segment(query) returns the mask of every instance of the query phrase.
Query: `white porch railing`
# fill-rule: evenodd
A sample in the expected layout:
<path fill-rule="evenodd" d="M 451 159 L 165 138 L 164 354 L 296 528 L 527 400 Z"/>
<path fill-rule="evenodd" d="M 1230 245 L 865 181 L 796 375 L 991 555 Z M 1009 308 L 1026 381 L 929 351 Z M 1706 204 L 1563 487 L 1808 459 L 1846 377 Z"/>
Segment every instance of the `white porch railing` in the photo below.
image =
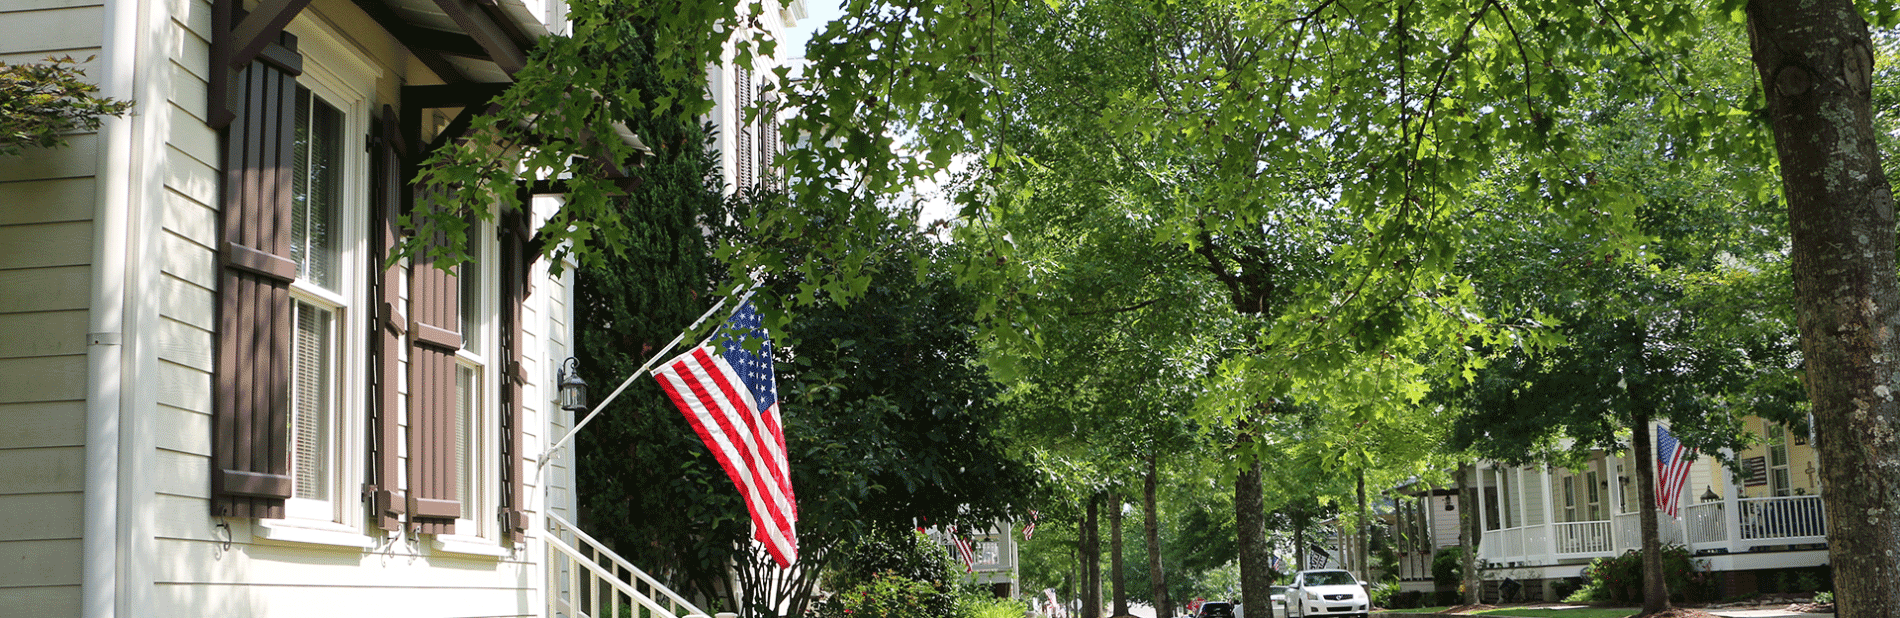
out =
<path fill-rule="evenodd" d="M 546 543 L 546 615 L 553 617 L 580 618 L 706 618 L 704 612 L 662 584 L 614 553 L 561 517 L 548 513 Z"/>
<path fill-rule="evenodd" d="M 1691 546 L 1706 543 L 1723 543 L 1728 540 L 1727 523 L 1724 517 L 1724 505 L 1720 502 L 1692 505 L 1683 510 L 1684 521 L 1688 529 L 1688 541 Z"/>
<path fill-rule="evenodd" d="M 1612 551 L 1619 552 L 1640 547 L 1640 521 L 1635 513 L 1626 513 L 1613 516 L 1613 526 L 1615 534 L 1615 546 Z"/>
<path fill-rule="evenodd" d="M 1822 542 L 1826 534 L 1825 515 L 1820 495 L 1810 496 L 1790 496 L 1759 498 L 1745 498 L 1737 501 L 1740 520 L 1740 537 L 1744 540 L 1753 541 Z"/>
<path fill-rule="evenodd" d="M 1480 545 L 1480 553 L 1487 561 L 1496 562 L 1514 562 L 1520 560 L 1525 553 L 1522 538 L 1522 528 L 1507 528 L 1484 532 L 1487 538 Z"/>
<path fill-rule="evenodd" d="M 1612 551 L 1610 533 L 1611 521 L 1558 522 L 1552 526 L 1557 554 L 1589 554 L 1608 553 Z"/>

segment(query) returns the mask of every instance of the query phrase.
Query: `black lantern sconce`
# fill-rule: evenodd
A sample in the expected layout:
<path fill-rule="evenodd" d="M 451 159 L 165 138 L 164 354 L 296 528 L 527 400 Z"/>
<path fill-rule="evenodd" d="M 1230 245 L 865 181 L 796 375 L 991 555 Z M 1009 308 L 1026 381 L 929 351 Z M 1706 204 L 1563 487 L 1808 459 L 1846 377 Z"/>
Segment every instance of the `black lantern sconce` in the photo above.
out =
<path fill-rule="evenodd" d="M 577 359 L 570 357 L 564 361 L 557 373 L 558 389 L 558 405 L 564 410 L 576 412 L 588 410 L 587 385 L 578 374 L 578 364 Z"/>

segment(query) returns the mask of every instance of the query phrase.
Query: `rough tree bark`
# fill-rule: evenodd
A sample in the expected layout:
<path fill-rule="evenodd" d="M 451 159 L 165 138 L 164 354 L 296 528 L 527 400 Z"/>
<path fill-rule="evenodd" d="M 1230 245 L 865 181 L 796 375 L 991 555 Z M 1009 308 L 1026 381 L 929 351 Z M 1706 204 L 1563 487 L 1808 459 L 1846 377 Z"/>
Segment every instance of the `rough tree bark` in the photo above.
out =
<path fill-rule="evenodd" d="M 1261 464 L 1256 460 L 1248 464 L 1237 477 L 1235 493 L 1236 518 L 1241 582 L 1241 602 L 1245 608 L 1270 608 L 1270 589 L 1273 583 L 1269 563 L 1270 550 L 1266 538 L 1264 501 Z M 1244 448 L 1251 443 L 1250 437 L 1243 437 L 1241 443 Z"/>
<path fill-rule="evenodd" d="M 1900 404 L 1895 401 L 1896 362 L 1900 362 L 1900 283 L 1896 283 L 1895 224 L 1891 187 L 1882 170 L 1871 112 L 1872 44 L 1866 23 L 1849 0 L 1817 0 L 1800 3 L 1751 0 L 1746 7 L 1754 60 L 1768 105 L 1792 231 L 1791 263 L 1808 390 L 1814 418 L 1838 614 L 1841 618 L 1900 616 L 1900 493 Z"/>
<path fill-rule="evenodd" d="M 1293 571 L 1305 570 L 1308 564 L 1307 547 L 1305 536 L 1307 522 L 1306 518 L 1305 507 L 1301 506 L 1295 513 L 1293 520 L 1294 528 L 1295 558 L 1298 563 L 1293 566 Z"/>
<path fill-rule="evenodd" d="M 1148 458 L 1148 468 L 1144 484 L 1144 529 L 1148 550 L 1148 559 L 1152 597 L 1159 617 L 1175 617 L 1173 604 L 1169 596 L 1161 559 L 1158 532 L 1157 491 L 1158 479 L 1158 467 L 1155 453 L 1151 452 Z"/>
<path fill-rule="evenodd" d="M 1368 504 L 1367 500 L 1364 469 L 1357 472 L 1356 485 L 1357 506 L 1359 516 L 1355 528 L 1354 548 L 1356 565 L 1359 570 L 1359 578 L 1364 581 L 1371 582 L 1372 578 L 1370 571 L 1370 528 Z"/>
<path fill-rule="evenodd" d="M 1470 482 L 1475 478 L 1476 470 L 1472 464 L 1463 464 L 1457 472 L 1459 491 L 1459 532 L 1461 552 L 1461 585 L 1465 604 L 1472 605 L 1480 603 L 1480 585 L 1478 576 L 1476 555 L 1480 537 L 1477 509 L 1478 501 L 1477 488 Z"/>
<path fill-rule="evenodd" d="M 1664 611 L 1669 607 L 1667 591 L 1662 570 L 1661 547 L 1655 486 L 1655 457 L 1649 425 L 1651 417 L 1640 397 L 1632 392 L 1632 399 L 1637 400 L 1632 426 L 1633 432 L 1633 446 L 1639 498 L 1639 517 L 1644 579 L 1642 616 Z"/>
<path fill-rule="evenodd" d="M 1081 550 L 1082 584 L 1079 599 L 1083 605 L 1081 613 L 1082 618 L 1102 618 L 1100 556 L 1099 512 L 1102 495 L 1097 494 L 1090 497 L 1087 502 L 1085 518 L 1080 535 Z"/>
<path fill-rule="evenodd" d="M 1129 615 L 1126 591 L 1124 585 L 1122 523 L 1123 525 L 1122 501 L 1120 492 L 1112 492 L 1110 496 L 1110 512 L 1111 542 L 1110 563 L 1111 567 L 1109 584 L 1112 591 L 1113 616 L 1124 616 Z"/>

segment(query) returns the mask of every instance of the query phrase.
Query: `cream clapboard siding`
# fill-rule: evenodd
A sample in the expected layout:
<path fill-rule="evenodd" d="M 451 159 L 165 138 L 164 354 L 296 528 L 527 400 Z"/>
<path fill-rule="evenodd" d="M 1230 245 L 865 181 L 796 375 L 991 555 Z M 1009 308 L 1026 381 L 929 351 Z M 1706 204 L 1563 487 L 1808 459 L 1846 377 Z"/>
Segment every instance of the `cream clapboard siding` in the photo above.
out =
<path fill-rule="evenodd" d="M 1429 513 L 1431 528 L 1432 548 L 1436 549 L 1459 545 L 1459 535 L 1460 499 L 1454 498 L 1449 499 L 1452 509 L 1448 511 L 1444 508 L 1448 498 L 1443 496 L 1434 496 L 1426 500 L 1425 507 Z"/>
<path fill-rule="evenodd" d="M 367 526 L 351 491 L 340 497 L 344 531 L 312 543 L 265 538 L 267 527 L 244 520 L 221 521 L 209 515 L 210 440 L 217 267 L 218 150 L 216 133 L 205 126 L 210 3 L 200 0 L 169 0 L 169 98 L 164 132 L 162 261 L 158 356 L 157 447 L 147 463 L 154 479 L 154 565 L 151 616 L 331 616 L 354 611 L 432 616 L 513 616 L 538 614 L 539 545 L 500 556 L 441 551 L 430 539 L 387 538 Z M 374 84 L 348 84 L 369 94 L 360 114 L 375 114 L 385 102 L 394 103 L 403 83 L 435 83 L 433 76 L 409 74 L 414 62 L 349 0 L 315 0 L 290 28 L 299 34 L 348 33 L 342 44 L 382 74 Z M 557 361 L 536 352 L 566 355 L 567 285 L 538 277 L 524 322 L 527 374 L 539 381 Z M 529 404 L 524 451 L 532 456 L 543 448 L 547 390 L 534 383 L 525 390 Z M 343 459 L 361 459 L 362 396 L 344 398 L 350 446 Z M 360 486 L 362 464 L 349 462 L 345 487 Z M 530 509 L 540 509 L 541 489 L 529 487 Z M 308 58 L 327 65 L 349 63 L 336 58 Z M 305 54 L 318 54 L 319 45 L 305 44 Z M 353 338 L 361 333 L 345 330 L 338 335 Z"/>
<path fill-rule="evenodd" d="M 23 615 L 75 615 L 79 607 L 88 310 L 99 141 L 95 134 L 69 135 L 70 147 L 52 150 L 32 150 L 22 157 L 0 158 L 0 222 L 0 471 L 0 509 L 13 524 L 0 531 L 0 606 Z M 94 0 L 7 0 L 0 7 L 0 61 L 12 64 L 40 62 L 50 56 L 71 56 L 80 62 L 98 54 L 103 35 L 104 6 Z M 95 59 L 77 65 L 96 81 L 101 68 Z"/>
<path fill-rule="evenodd" d="M 536 261 L 533 271 L 535 283 L 524 314 L 524 372 L 537 382 L 523 391 L 528 408 L 542 420 L 524 425 L 524 454 L 530 459 L 522 471 L 529 486 L 528 499 L 532 508 L 547 510 L 572 522 L 577 521 L 574 470 L 570 457 L 552 456 L 544 474 L 537 474 L 538 457 L 555 441 L 566 435 L 577 419 L 554 404 L 558 386 L 557 372 L 565 359 L 575 355 L 571 338 L 574 263 L 569 261 L 558 279 L 550 279 L 547 259 Z M 534 201 L 538 224 L 544 221 L 562 205 L 557 198 L 538 198 Z M 615 385 L 591 385 L 590 399 L 597 403 Z M 547 478 L 548 489 L 542 492 L 536 485 Z M 563 447 L 564 452 L 572 452 L 572 447 Z"/>

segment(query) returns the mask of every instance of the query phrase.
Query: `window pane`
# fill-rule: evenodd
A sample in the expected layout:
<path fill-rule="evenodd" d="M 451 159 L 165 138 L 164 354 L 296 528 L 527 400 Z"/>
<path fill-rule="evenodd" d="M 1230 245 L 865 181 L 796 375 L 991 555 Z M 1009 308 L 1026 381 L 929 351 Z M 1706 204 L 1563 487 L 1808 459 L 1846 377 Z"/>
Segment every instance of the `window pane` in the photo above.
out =
<path fill-rule="evenodd" d="M 334 312 L 300 301 L 295 306 L 296 333 L 293 341 L 291 409 L 291 436 L 296 498 L 328 500 L 329 426 L 332 401 L 331 361 L 332 356 Z"/>
<path fill-rule="evenodd" d="M 480 353 L 482 341 L 481 336 L 481 281 L 483 274 L 480 268 L 481 227 L 478 221 L 471 219 L 469 228 L 468 249 L 469 260 L 458 267 L 460 294 L 460 325 L 463 342 L 463 348 L 471 352 Z"/>
<path fill-rule="evenodd" d="M 305 88 L 299 86 L 292 174 L 293 209 L 291 258 L 299 264 L 299 277 L 312 284 L 334 291 L 338 290 L 338 259 L 339 189 L 342 164 L 341 140 L 342 114 Z"/>
<path fill-rule="evenodd" d="M 470 490 L 478 485 L 471 454 L 475 441 L 472 434 L 477 424 L 474 419 L 474 412 L 479 404 L 480 388 L 478 369 L 463 365 L 457 365 L 457 403 L 455 421 L 455 445 L 456 495 L 460 501 L 462 511 L 461 518 L 474 519 L 475 500 Z"/>

